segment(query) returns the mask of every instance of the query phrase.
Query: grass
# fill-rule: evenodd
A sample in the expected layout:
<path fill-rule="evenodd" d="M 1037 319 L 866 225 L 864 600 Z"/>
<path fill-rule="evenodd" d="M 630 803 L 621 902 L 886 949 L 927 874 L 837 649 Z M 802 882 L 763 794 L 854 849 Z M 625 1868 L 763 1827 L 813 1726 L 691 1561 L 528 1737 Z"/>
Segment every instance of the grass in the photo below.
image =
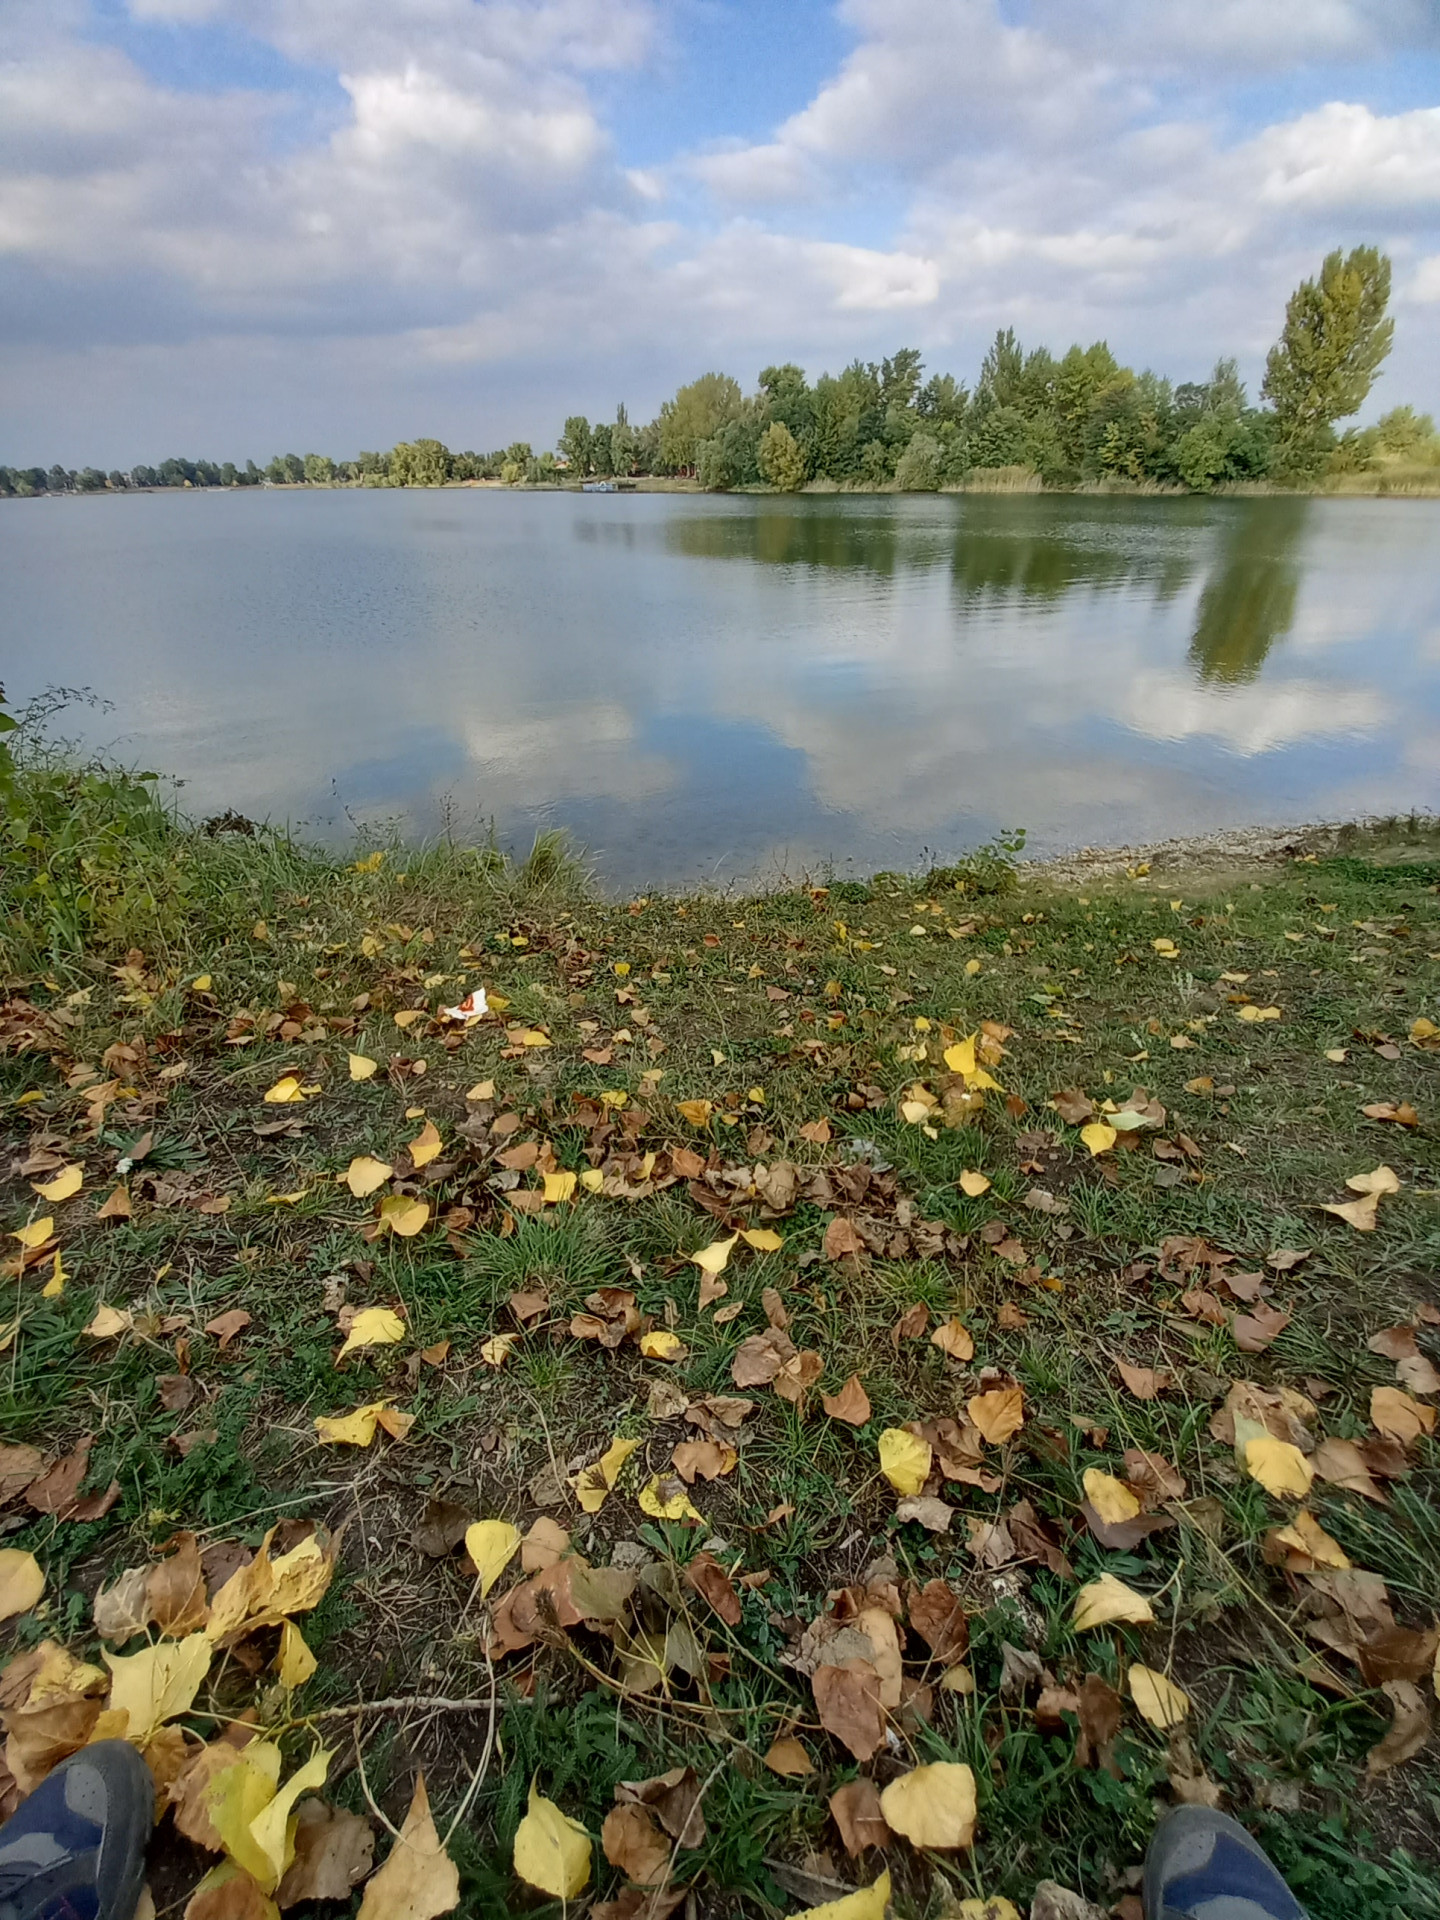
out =
<path fill-rule="evenodd" d="M 1193 1750 L 1232 1808 L 1269 1843 L 1318 1920 L 1434 1915 L 1440 1780 L 1431 1749 L 1371 1779 L 1364 1758 L 1389 1723 L 1386 1699 L 1309 1636 L 1310 1587 L 1265 1560 L 1265 1536 L 1293 1512 L 1244 1475 L 1209 1425 L 1232 1380 L 1325 1389 L 1316 1430 L 1363 1439 L 1373 1390 L 1396 1377 L 1366 1338 L 1440 1302 L 1435 1114 L 1440 1053 L 1410 1038 L 1440 990 L 1440 847 L 1418 827 L 1337 857 L 1186 879 L 1137 873 L 1070 890 L 1015 878 L 1004 847 L 947 871 L 752 898 L 598 900 L 564 847 L 548 837 L 517 867 L 488 850 L 375 848 L 332 859 L 270 834 L 197 834 L 126 781 L 53 764 L 21 771 L 3 859 L 5 1229 L 46 1212 L 21 1169 L 37 1148 L 85 1166 L 83 1193 L 53 1208 L 68 1283 L 46 1300 L 41 1266 L 5 1282 L 18 1336 L 0 1360 L 0 1431 L 54 1452 L 93 1432 L 91 1487 L 120 1482 L 114 1509 L 90 1524 L 7 1510 L 7 1543 L 38 1555 L 49 1597 L 4 1632 L 21 1648 L 49 1634 L 94 1657 L 90 1599 L 182 1526 L 251 1543 L 285 1515 L 349 1524 L 340 1577 L 306 1631 L 322 1663 L 305 1703 L 484 1694 L 489 1682 L 465 1563 L 419 1555 L 411 1537 L 430 1497 L 530 1526 L 547 1470 L 573 1471 L 621 1435 L 642 1441 L 598 1515 L 551 1507 L 592 1563 L 649 1556 L 656 1606 L 728 1666 L 645 1695 L 621 1687 L 615 1647 L 595 1634 L 564 1635 L 499 1665 L 499 1751 L 454 1842 L 469 1912 L 529 1909 L 508 1857 L 531 1777 L 596 1834 L 619 1782 L 689 1764 L 710 1781 L 705 1846 L 681 1858 L 702 1907 L 778 1915 L 875 1871 L 840 1848 L 825 1800 L 857 1767 L 817 1723 L 809 1683 L 782 1659 L 833 1594 L 888 1557 L 901 1580 L 950 1579 L 966 1600 L 975 1688 L 896 1719 L 896 1747 L 862 1768 L 882 1783 L 914 1760 L 963 1759 L 976 1771 L 981 1817 L 973 1851 L 887 1854 L 904 1915 L 982 1891 L 1024 1901 L 1044 1876 L 1116 1901 L 1171 1790 L 1168 1742 L 1129 1710 L 1106 1767 L 1077 1763 L 1074 1714 L 1037 1720 L 1035 1691 L 1006 1683 L 1006 1646 L 1034 1652 L 1061 1688 L 1145 1660 L 1189 1692 Z M 729 1393 L 736 1346 L 765 1326 L 767 1289 L 782 1299 L 796 1346 L 822 1355 L 824 1392 L 859 1373 L 873 1414 L 858 1431 L 758 1388 L 733 1473 L 690 1489 L 703 1529 L 644 1517 L 635 1496 L 691 1427 L 649 1411 L 657 1378 L 694 1398 Z M 769 1222 L 741 1183 L 724 1225 L 680 1181 L 635 1200 L 590 1194 L 522 1213 L 538 1176 L 495 1155 L 546 1140 L 563 1170 L 697 1147 L 718 1168 L 878 1169 L 863 1203 L 802 1193 Z M 945 1483 L 957 1517 L 946 1535 L 900 1520 L 875 1454 L 884 1427 L 958 1414 L 986 1366 L 1024 1387 L 1026 1424 L 984 1460 L 1000 1491 Z M 1309 1508 L 1411 1627 L 1440 1609 L 1434 1442 L 1420 1441 L 1383 1507 L 1317 1480 Z M 366 1725 L 366 1780 L 393 1819 L 423 1764 L 443 1832 L 481 1754 L 483 1722 L 420 1712 Z M 1195 1235 L 1266 1277 L 1290 1324 L 1258 1355 L 1182 1309 L 1163 1243 Z M 1079 1517 L 1086 1469 L 1118 1473 L 1124 1447 L 1164 1455 L 1188 1481 L 1174 1528 L 1108 1551 Z M 927 1129 L 900 1115 L 906 1088 L 946 1081 L 937 1054 L 986 1019 L 1012 1028 L 984 1102 Z M 623 1287 L 688 1349 L 674 1368 L 570 1336 L 569 1321 L 599 1287 Z M 1138 1084 L 1166 1108 L 1165 1124 L 1094 1159 L 1049 1103 L 1065 1087 L 1122 1104 Z M 996 1520 L 1025 1498 L 1065 1545 L 1074 1581 L 1029 1560 L 987 1569 L 967 1551 L 965 1518 Z M 380 1197 L 358 1202 L 335 1179 L 360 1152 L 388 1161 L 433 1210 L 415 1239 L 363 1239 Z M 739 1627 L 661 1597 L 701 1541 L 767 1583 L 744 1593 Z M 1075 1585 L 1106 1570 L 1156 1598 L 1158 1627 L 1075 1633 Z M 409 1439 L 358 1451 L 316 1445 L 313 1420 L 387 1395 L 416 1417 Z M 784 1247 L 731 1256 L 723 1324 L 697 1309 L 694 1252 L 741 1224 L 774 1224 Z M 349 1306 L 400 1305 L 407 1339 L 334 1366 L 339 1290 Z M 1400 1177 L 1366 1234 L 1319 1210 L 1380 1162 Z M 973 1364 L 890 1332 L 915 1301 L 970 1328 Z M 517 1290 L 544 1290 L 548 1305 L 498 1370 L 479 1358 Z M 434 1016 L 477 983 L 509 1001 L 502 1017 L 462 1031 Z M 877 1243 L 861 1260 L 821 1256 L 837 1213 L 871 1222 Z M 793 1727 L 817 1772 L 783 1779 L 762 1764 L 772 1738 Z M 1171 1371 L 1174 1390 L 1142 1401 L 1124 1388 L 1115 1361 Z M 622 1094 L 620 1130 L 599 1149 L 587 1117 L 603 1093 Z M 204 1398 L 167 1413 L 157 1383 L 185 1365 Z M 429 1118 L 445 1145 L 412 1179 L 404 1148 Z M 82 1334 L 102 1303 L 135 1316 L 118 1342 Z M 289 1071 L 321 1093 L 291 1107 L 261 1097 Z M 234 1306 L 252 1320 L 223 1351 L 204 1326 Z M 1413 1130 L 1365 1116 L 1380 1101 L 1415 1103 Z M 347 1762 L 332 1797 L 365 1810 L 357 1771 Z M 128 1221 L 95 1218 L 117 1183 L 132 1195 Z M 216 1436 L 181 1458 L 173 1440 L 200 1427 Z M 1288 1273 L 1265 1264 L 1284 1247 L 1310 1250 Z M 373 1079 L 350 1080 L 349 1053 L 380 1062 Z M 1282 1016 L 1246 1025 L 1246 1001 Z"/>

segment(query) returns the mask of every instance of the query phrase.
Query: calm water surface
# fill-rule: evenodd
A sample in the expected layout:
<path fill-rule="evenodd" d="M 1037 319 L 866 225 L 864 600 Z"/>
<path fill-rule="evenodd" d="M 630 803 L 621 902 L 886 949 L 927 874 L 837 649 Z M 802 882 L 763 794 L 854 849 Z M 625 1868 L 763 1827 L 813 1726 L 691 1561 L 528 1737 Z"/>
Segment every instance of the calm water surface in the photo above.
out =
<path fill-rule="evenodd" d="M 182 802 L 196 815 L 233 807 L 341 841 L 356 823 L 474 836 L 492 819 L 504 844 L 524 849 L 538 827 L 568 826 L 613 886 L 902 866 L 1024 825 L 1033 850 L 1151 839 L 1228 825 L 1440 807 L 1440 502 L 1310 500 L 1196 501 L 994 496 L 771 499 L 651 495 L 260 491 L 0 503 L 0 672 L 12 698 L 58 683 L 92 687 L 113 710 L 72 716 L 69 731 L 184 780 Z"/>

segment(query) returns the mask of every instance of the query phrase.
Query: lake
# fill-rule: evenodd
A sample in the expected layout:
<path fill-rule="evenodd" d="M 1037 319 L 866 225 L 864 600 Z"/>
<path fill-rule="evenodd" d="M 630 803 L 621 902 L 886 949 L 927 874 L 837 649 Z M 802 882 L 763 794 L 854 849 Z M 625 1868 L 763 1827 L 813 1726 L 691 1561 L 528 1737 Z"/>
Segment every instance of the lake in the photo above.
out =
<path fill-rule="evenodd" d="M 1024 495 L 743 497 L 651 494 L 262 490 L 0 502 L 0 675 L 13 702 L 56 684 L 91 688 L 111 710 L 71 709 L 60 730 L 183 780 L 181 803 L 196 817 L 231 808 L 340 843 L 359 825 L 404 836 L 478 836 L 492 820 L 503 845 L 524 851 L 539 828 L 568 827 L 612 888 L 908 867 L 1024 826 L 1031 852 L 1156 839 L 1222 827 L 1440 808 L 1440 502 L 1282 498 L 1223 500 Z"/>

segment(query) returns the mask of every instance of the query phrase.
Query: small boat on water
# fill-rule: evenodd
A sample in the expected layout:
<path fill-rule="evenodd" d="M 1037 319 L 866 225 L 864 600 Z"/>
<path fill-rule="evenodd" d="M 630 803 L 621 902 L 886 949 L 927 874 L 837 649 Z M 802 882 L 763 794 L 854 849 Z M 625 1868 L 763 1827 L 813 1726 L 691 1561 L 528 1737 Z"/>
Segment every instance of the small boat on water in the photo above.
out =
<path fill-rule="evenodd" d="M 619 491 L 617 484 L 610 480 L 596 480 L 583 482 L 581 488 L 582 492 L 593 494 L 611 494 Z"/>

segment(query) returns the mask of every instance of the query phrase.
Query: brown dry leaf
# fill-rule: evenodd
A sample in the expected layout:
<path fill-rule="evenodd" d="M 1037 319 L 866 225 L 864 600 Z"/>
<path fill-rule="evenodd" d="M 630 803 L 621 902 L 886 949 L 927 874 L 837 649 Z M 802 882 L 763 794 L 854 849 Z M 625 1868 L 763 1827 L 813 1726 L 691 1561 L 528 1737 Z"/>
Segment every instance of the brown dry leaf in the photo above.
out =
<path fill-rule="evenodd" d="M 411 1805 L 398 1837 L 381 1867 L 366 1884 L 359 1911 L 359 1920 L 436 1920 L 436 1916 L 451 1911 L 459 1903 L 459 1876 L 434 1827 L 422 1773 L 417 1778 Z"/>
<path fill-rule="evenodd" d="M 926 1642 L 935 1658 L 947 1667 L 968 1650 L 968 1622 L 960 1597 L 946 1581 L 937 1578 L 910 1592 L 908 1613 L 909 1625 Z"/>
<path fill-rule="evenodd" d="M 12 1446 L 0 1445 L 0 1507 L 6 1504 L 25 1490 L 40 1474 L 44 1465 L 43 1456 L 38 1449 L 28 1445 Z"/>
<path fill-rule="evenodd" d="M 1218 1808 L 1222 1797 L 1220 1787 L 1205 1771 L 1196 1754 L 1189 1736 L 1181 1725 L 1171 1731 L 1168 1746 L 1167 1775 L 1177 1801 L 1183 1804 Z"/>
<path fill-rule="evenodd" d="M 1077 1710 L 1080 1732 L 1076 1756 L 1077 1764 L 1083 1768 L 1097 1763 L 1112 1770 L 1111 1748 L 1123 1722 L 1123 1702 L 1120 1694 L 1099 1674 L 1089 1672 L 1084 1678 L 1078 1690 Z"/>
<path fill-rule="evenodd" d="M 822 1117 L 816 1121 L 805 1124 L 798 1129 L 799 1137 L 812 1144 L 821 1145 L 829 1144 L 832 1138 L 832 1132 L 828 1118 Z"/>
<path fill-rule="evenodd" d="M 1169 1372 L 1130 1364 L 1117 1358 L 1115 1364 L 1125 1386 L 1134 1397 L 1143 1400 L 1152 1400 L 1174 1386 L 1174 1376 Z"/>
<path fill-rule="evenodd" d="M 282 1910 L 306 1900 L 348 1900 L 352 1889 L 368 1876 L 373 1866 L 374 1836 L 368 1822 L 360 1816 L 308 1796 L 299 1803 L 293 1836 L 294 1858 L 276 1890 L 275 1901 Z"/>
<path fill-rule="evenodd" d="M 1440 1647 L 1440 1627 L 1418 1629 L 1391 1626 L 1382 1627 L 1362 1641 L 1357 1649 L 1359 1666 L 1367 1684 L 1373 1687 L 1383 1686 L 1388 1681 L 1402 1680 L 1418 1683 L 1431 1677 L 1435 1672 L 1437 1651 Z"/>
<path fill-rule="evenodd" d="M 276 1920 L 277 1906 L 252 1875 L 232 1860 L 226 1859 L 210 1870 L 194 1888 L 184 1909 L 183 1920 Z"/>
<path fill-rule="evenodd" d="M 1398 1381 L 1413 1394 L 1434 1394 L 1440 1391 L 1440 1374 L 1426 1355 L 1418 1353 L 1397 1362 L 1396 1371 Z"/>
<path fill-rule="evenodd" d="M 1416 1108 L 1408 1101 L 1397 1102 L 1387 1101 L 1363 1106 L 1362 1111 L 1365 1116 L 1378 1121 L 1394 1123 L 1409 1128 L 1419 1127 L 1420 1117 Z"/>
<path fill-rule="evenodd" d="M 994 1570 L 1007 1565 L 1018 1556 L 1014 1540 L 1004 1520 L 987 1520 L 968 1514 L 965 1518 L 968 1532 L 967 1548 L 979 1565 Z"/>
<path fill-rule="evenodd" d="M 716 1300 L 725 1296 L 728 1292 L 728 1282 L 722 1278 L 708 1274 L 702 1270 L 699 1287 L 698 1310 L 702 1311 Z"/>
<path fill-rule="evenodd" d="M 915 1521 L 932 1533 L 940 1534 L 948 1532 L 956 1510 L 938 1497 L 930 1496 L 910 1496 L 900 1500 L 896 1507 L 896 1519 L 901 1522 Z"/>
<path fill-rule="evenodd" d="M 824 1370 L 823 1357 L 817 1352 L 809 1350 L 793 1354 L 784 1361 L 773 1382 L 773 1389 L 777 1396 L 793 1404 L 800 1405 L 809 1389 L 817 1384 Z"/>
<path fill-rule="evenodd" d="M 1435 1431 L 1437 1419 L 1436 1409 L 1422 1404 L 1397 1387 L 1379 1387 L 1372 1390 L 1370 1405 L 1371 1423 L 1379 1433 L 1398 1442 L 1402 1447 L 1408 1447 L 1421 1437 Z"/>
<path fill-rule="evenodd" d="M 858 1427 L 869 1421 L 872 1411 L 871 1404 L 858 1374 L 852 1374 L 834 1395 L 822 1394 L 821 1403 L 828 1417 Z"/>
<path fill-rule="evenodd" d="M 882 1812 L 879 1791 L 870 1779 L 860 1777 L 840 1787 L 830 1796 L 828 1804 L 847 1854 L 854 1859 L 870 1847 L 886 1847 L 894 1836 Z"/>
<path fill-rule="evenodd" d="M 671 1857 L 671 1843 L 657 1827 L 648 1806 L 634 1801 L 626 1801 L 613 1807 L 606 1816 L 601 1829 L 601 1844 L 607 1861 L 636 1885 L 650 1887 L 663 1885 L 668 1876 Z"/>
<path fill-rule="evenodd" d="M 205 1324 L 204 1331 L 217 1339 L 220 1350 L 225 1351 L 233 1340 L 251 1323 L 251 1314 L 237 1307 L 221 1314 Z"/>
<path fill-rule="evenodd" d="M 1019 1430 L 1025 1419 L 1022 1389 L 1017 1385 L 989 1391 L 971 1398 L 967 1403 L 967 1411 L 970 1419 L 987 1441 L 994 1445 L 1001 1445 Z"/>
<path fill-rule="evenodd" d="M 147 1579 L 147 1618 L 158 1626 L 162 1635 L 180 1639 L 205 1625 L 209 1615 L 205 1578 L 201 1563 L 197 1537 L 191 1532 L 181 1532 L 167 1544 L 168 1557 L 149 1571 Z"/>
<path fill-rule="evenodd" d="M 1367 1756 L 1366 1769 L 1371 1776 L 1384 1772 L 1417 1754 L 1427 1743 L 1431 1730 L 1431 1708 L 1425 1692 L 1412 1682 L 1397 1680 L 1384 1683 L 1383 1690 L 1391 1703 L 1393 1718 L 1391 1727 Z"/>
<path fill-rule="evenodd" d="M 799 1778 L 809 1776 L 815 1772 L 815 1767 L 803 1744 L 793 1736 L 781 1736 L 774 1741 L 763 1757 L 764 1765 L 777 1776 Z"/>
<path fill-rule="evenodd" d="M 412 1542 L 418 1551 L 432 1559 L 443 1559 L 450 1554 L 463 1538 L 475 1516 L 466 1506 L 434 1496 L 427 1499 L 423 1514 L 412 1536 Z"/>
<path fill-rule="evenodd" d="M 966 1362 L 973 1358 L 975 1349 L 973 1338 L 968 1330 L 956 1316 L 950 1316 L 931 1333 L 931 1343 L 956 1361 Z"/>
<path fill-rule="evenodd" d="M 727 1625 L 737 1626 L 741 1619 L 741 1603 L 728 1574 L 709 1551 L 701 1551 L 689 1562 L 685 1571 L 686 1583 L 704 1598 Z"/>
<path fill-rule="evenodd" d="M 672 1454 L 672 1463 L 687 1485 L 693 1485 L 697 1477 L 710 1481 L 730 1473 L 738 1463 L 739 1456 L 735 1449 L 708 1438 L 700 1440 L 687 1440 L 677 1443 Z"/>
<path fill-rule="evenodd" d="M 1368 1350 L 1392 1361 L 1398 1361 L 1414 1356 L 1418 1351 L 1415 1327 L 1407 1322 L 1381 1330 L 1372 1336 L 1365 1342 Z"/>
<path fill-rule="evenodd" d="M 929 1324 L 930 1310 L 924 1302 L 917 1302 L 908 1307 L 892 1328 L 890 1336 L 892 1345 L 897 1351 L 902 1340 L 916 1338 L 924 1334 Z"/>
<path fill-rule="evenodd" d="M 201 1749 L 184 1772 L 169 1788 L 169 1801 L 175 1812 L 175 1826 L 182 1835 L 213 1852 L 222 1851 L 223 1841 L 210 1816 L 210 1789 L 217 1776 L 241 1760 L 240 1747 L 222 1737 Z"/>
<path fill-rule="evenodd" d="M 821 1725 L 847 1748 L 856 1760 L 862 1763 L 869 1760 L 885 1741 L 885 1715 L 880 1696 L 881 1679 L 873 1662 L 852 1657 L 838 1665 L 818 1665 L 812 1678 L 812 1689 Z"/>
<path fill-rule="evenodd" d="M 777 1337 L 773 1329 L 767 1333 L 750 1336 L 742 1342 L 732 1363 L 731 1376 L 734 1384 L 741 1388 L 770 1384 L 775 1380 L 786 1360 L 793 1357 L 794 1350 L 786 1335 Z"/>
<path fill-rule="evenodd" d="M 617 1790 L 617 1801 L 634 1801 L 651 1807 L 664 1830 L 683 1848 L 695 1848 L 704 1844 L 708 1836 L 701 1804 L 701 1787 L 693 1767 L 678 1767 L 644 1781 L 622 1781 Z"/>
<path fill-rule="evenodd" d="M 1139 1498 L 1142 1509 L 1150 1510 L 1168 1500 L 1182 1500 L 1185 1496 L 1187 1484 L 1183 1476 L 1164 1456 L 1136 1448 L 1124 1450 L 1122 1457 L 1127 1482 Z"/>
<path fill-rule="evenodd" d="M 38 1478 L 31 1482 L 25 1493 L 26 1503 L 35 1511 L 63 1517 L 73 1508 L 79 1488 L 88 1471 L 90 1451 L 93 1445 L 93 1436 L 85 1435 L 78 1442 L 70 1454 L 59 1458 Z"/>
<path fill-rule="evenodd" d="M 1081 1089 L 1069 1088 L 1053 1094 L 1051 1103 L 1061 1119 L 1072 1125 L 1080 1126 L 1093 1118 L 1095 1109 L 1092 1101 Z"/>
<path fill-rule="evenodd" d="M 1252 1353 L 1264 1351 L 1289 1324 L 1292 1316 L 1288 1313 L 1258 1301 L 1251 1313 L 1235 1315 L 1230 1326 L 1237 1347 L 1243 1352 Z"/>
<path fill-rule="evenodd" d="M 823 1249 L 825 1259 L 837 1261 L 847 1256 L 859 1256 L 865 1253 L 865 1243 L 852 1221 L 836 1216 L 828 1225 L 824 1236 Z"/>
<path fill-rule="evenodd" d="M 1381 1504 L 1387 1503 L 1387 1497 L 1376 1483 L 1359 1449 L 1354 1442 L 1339 1437 L 1329 1437 L 1320 1443 L 1311 1457 L 1311 1464 L 1316 1474 L 1331 1484 L 1349 1489 Z"/>

